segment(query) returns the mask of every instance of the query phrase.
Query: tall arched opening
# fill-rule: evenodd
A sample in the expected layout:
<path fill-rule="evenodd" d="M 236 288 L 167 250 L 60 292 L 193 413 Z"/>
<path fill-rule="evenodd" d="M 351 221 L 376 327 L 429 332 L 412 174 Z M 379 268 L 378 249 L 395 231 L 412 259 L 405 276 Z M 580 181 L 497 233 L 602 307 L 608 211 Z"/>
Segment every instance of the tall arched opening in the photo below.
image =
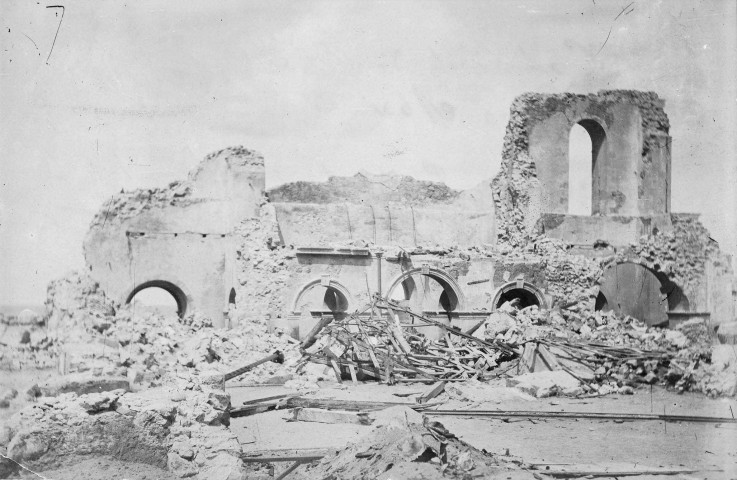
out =
<path fill-rule="evenodd" d="M 601 192 L 603 185 L 606 149 L 606 132 L 598 121 L 591 119 L 584 119 L 573 125 L 569 133 L 568 196 L 568 213 L 576 215 L 589 215 L 601 213 Z"/>
<path fill-rule="evenodd" d="M 154 280 L 140 284 L 134 288 L 126 298 L 126 304 L 134 303 L 134 308 L 140 307 L 149 310 L 156 309 L 160 307 L 167 310 L 171 309 L 175 309 L 176 314 L 181 317 L 185 316 L 187 309 L 187 297 L 181 288 L 170 282 L 162 280 Z M 173 300 L 173 305 L 170 301 Z M 166 314 L 166 311 L 161 312 Z"/>

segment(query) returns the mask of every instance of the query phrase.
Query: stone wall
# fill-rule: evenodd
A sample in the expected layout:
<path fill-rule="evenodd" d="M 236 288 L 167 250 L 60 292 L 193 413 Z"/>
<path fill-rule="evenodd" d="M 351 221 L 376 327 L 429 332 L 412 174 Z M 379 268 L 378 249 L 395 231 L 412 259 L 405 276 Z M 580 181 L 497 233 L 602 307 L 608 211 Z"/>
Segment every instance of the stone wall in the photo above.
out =
<path fill-rule="evenodd" d="M 84 244 L 85 258 L 91 275 L 101 286 L 108 296 L 120 303 L 127 303 L 141 288 L 158 287 L 165 289 L 176 298 L 181 315 L 192 309 L 206 312 L 215 322 L 222 325 L 230 292 L 234 285 L 236 274 L 234 270 L 236 244 L 235 229 L 243 219 L 258 217 L 264 190 L 264 169 L 263 156 L 238 146 L 220 151 L 206 157 L 185 182 L 173 182 L 168 188 L 121 193 L 105 203 L 93 220 Z"/>
<path fill-rule="evenodd" d="M 668 119 L 663 110 L 663 102 L 655 93 L 617 90 L 585 95 L 567 94 L 523 94 L 513 102 L 505 137 L 501 168 L 494 182 L 500 239 L 515 245 L 523 241 L 542 213 L 568 214 L 568 140 L 571 127 L 578 123 L 589 131 L 594 145 L 593 176 L 593 212 L 604 215 L 645 216 L 669 212 L 670 202 L 670 143 Z"/>

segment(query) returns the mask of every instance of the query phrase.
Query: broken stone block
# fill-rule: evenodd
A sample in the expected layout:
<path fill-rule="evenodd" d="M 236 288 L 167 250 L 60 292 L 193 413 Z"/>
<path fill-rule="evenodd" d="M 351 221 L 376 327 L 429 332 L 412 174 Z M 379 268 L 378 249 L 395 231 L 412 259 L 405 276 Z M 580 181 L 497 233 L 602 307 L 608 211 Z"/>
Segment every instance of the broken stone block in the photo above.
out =
<path fill-rule="evenodd" d="M 665 330 L 665 340 L 670 343 L 673 347 L 678 348 L 683 348 L 690 343 L 689 339 L 681 332 L 677 330 Z"/>
<path fill-rule="evenodd" d="M 713 347 L 711 355 L 711 362 L 714 367 L 720 370 L 726 369 L 729 365 L 733 365 L 737 364 L 737 353 L 735 353 L 735 349 L 730 345 L 717 345 Z"/>
<path fill-rule="evenodd" d="M 733 345 L 737 344 L 737 321 L 720 324 L 718 328 L 716 333 L 720 343 Z"/>
<path fill-rule="evenodd" d="M 167 456 L 167 469 L 174 474 L 181 478 L 187 478 L 195 476 L 199 471 L 196 465 L 172 451 L 170 451 Z"/>
<path fill-rule="evenodd" d="M 208 393 L 208 403 L 218 410 L 229 410 L 231 404 L 230 399 L 230 394 L 225 392 L 217 391 L 212 391 Z"/>
<path fill-rule="evenodd" d="M 119 389 L 128 390 L 128 379 L 124 377 L 93 377 L 88 374 L 77 373 L 69 375 L 57 377 L 39 385 L 34 385 L 28 392 L 29 395 L 36 396 L 57 396 L 61 394 L 73 392 L 79 395 L 117 390 Z"/>
<path fill-rule="evenodd" d="M 195 455 L 193 448 L 190 441 L 185 438 L 176 441 L 172 444 L 171 451 L 175 453 L 182 458 L 186 460 L 192 460 Z"/>
<path fill-rule="evenodd" d="M 101 393 L 95 393 L 87 394 L 81 397 L 80 398 L 80 405 L 89 413 L 97 413 L 112 409 L 118 397 L 119 396 L 110 392 L 103 392 Z"/>
<path fill-rule="evenodd" d="M 642 378 L 643 383 L 652 384 L 657 383 L 658 377 L 654 372 L 649 372 L 646 376 Z"/>
<path fill-rule="evenodd" d="M 504 312 L 498 311 L 490 315 L 485 325 L 485 334 L 486 338 L 494 338 L 498 335 L 507 333 L 512 328 L 516 326 L 515 320 L 508 314 Z"/>
<path fill-rule="evenodd" d="M 507 386 L 511 387 L 515 387 L 525 393 L 541 398 L 558 394 L 569 395 L 578 395 L 582 393 L 581 383 L 571 375 L 564 371 L 541 371 L 522 375 L 508 379 Z"/>

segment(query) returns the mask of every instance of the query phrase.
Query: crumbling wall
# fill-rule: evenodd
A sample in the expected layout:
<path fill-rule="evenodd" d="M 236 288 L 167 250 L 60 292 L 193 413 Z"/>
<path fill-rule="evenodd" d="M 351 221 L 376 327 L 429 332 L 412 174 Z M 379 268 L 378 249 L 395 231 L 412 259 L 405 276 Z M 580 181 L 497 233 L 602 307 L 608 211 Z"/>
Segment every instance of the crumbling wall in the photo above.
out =
<path fill-rule="evenodd" d="M 440 183 L 418 181 L 406 176 L 402 177 L 386 175 L 369 177 L 359 174 L 354 177 L 332 177 L 325 183 L 298 182 L 279 187 L 270 193 L 270 199 L 275 208 L 282 239 L 287 244 L 312 247 L 338 246 L 357 241 L 363 241 L 376 247 L 400 246 L 407 249 L 423 246 L 463 246 L 495 244 L 495 218 L 491 182 L 484 182 L 473 188 L 460 192 L 452 190 Z"/>
<path fill-rule="evenodd" d="M 673 230 L 642 236 L 639 242 L 620 252 L 607 262 L 607 266 L 612 263 L 636 262 L 664 276 L 678 288 L 674 291 L 667 292 L 669 309 L 696 312 L 710 312 L 712 325 L 732 321 L 735 315 L 733 308 L 731 294 L 734 276 L 728 256 L 720 251 L 718 244 L 711 238 L 708 232 L 695 214 L 672 214 Z"/>
<path fill-rule="evenodd" d="M 341 204 L 345 203 L 362 204 L 395 202 L 408 205 L 447 204 L 458 198 L 460 192 L 452 189 L 442 183 L 418 180 L 408 176 L 380 175 L 375 175 L 364 173 L 358 173 L 352 177 L 331 177 L 325 182 L 311 182 L 301 181 L 285 184 L 268 191 L 270 202 L 296 203 Z"/>
<path fill-rule="evenodd" d="M 512 104 L 503 147 L 501 169 L 493 181 L 500 241 L 513 245 L 519 245 L 529 240 L 536 221 L 544 213 L 567 213 L 568 175 L 568 135 L 572 126 L 581 121 L 597 122 L 606 133 L 606 142 L 602 147 L 602 156 L 594 164 L 594 211 L 604 214 L 643 215 L 663 213 L 669 210 L 670 157 L 669 122 L 661 101 L 654 92 L 615 90 L 586 95 L 526 93 L 516 98 Z"/>
<path fill-rule="evenodd" d="M 111 298 L 120 303 L 126 303 L 141 289 L 153 286 L 163 288 L 174 295 L 182 314 L 191 309 L 203 311 L 219 325 L 223 322 L 233 278 L 235 243 L 233 232 L 241 220 L 258 216 L 264 189 L 264 159 L 259 153 L 241 147 L 231 147 L 209 155 L 191 172 L 188 181 L 171 183 L 168 188 L 124 192 L 110 199 L 94 217 L 84 243 L 85 258 L 91 275 Z"/>

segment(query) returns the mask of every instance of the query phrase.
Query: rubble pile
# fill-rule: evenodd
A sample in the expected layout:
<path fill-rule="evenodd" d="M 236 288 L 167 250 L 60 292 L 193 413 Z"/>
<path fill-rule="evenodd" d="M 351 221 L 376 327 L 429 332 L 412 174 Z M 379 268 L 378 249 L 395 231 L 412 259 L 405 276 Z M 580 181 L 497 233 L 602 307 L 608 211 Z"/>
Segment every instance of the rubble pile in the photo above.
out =
<path fill-rule="evenodd" d="M 675 388 L 679 392 L 694 390 L 714 396 L 721 395 L 733 396 L 737 391 L 736 363 L 728 357 L 713 362 L 711 340 L 702 320 L 694 320 L 684 323 L 679 331 L 651 327 L 629 316 L 623 317 L 610 312 L 578 313 L 570 311 L 568 320 L 556 310 L 541 310 L 535 305 L 518 310 L 515 301 L 507 303 L 480 324 L 465 332 L 446 326 L 377 296 L 364 311 L 316 328 L 301 344 L 305 354 L 298 371 L 309 362 L 330 366 L 339 382 L 348 373 L 353 380 L 365 377 L 389 383 L 410 379 L 432 382 L 463 379 L 489 379 L 503 374 L 521 376 L 509 383 L 535 396 L 566 395 L 602 395 L 610 393 L 630 394 L 641 384 L 661 384 Z M 420 323 L 434 325 L 446 331 L 442 340 L 429 340 L 407 321 L 400 321 L 400 316 Z"/>
<path fill-rule="evenodd" d="M 279 316 L 286 310 L 281 293 L 285 286 L 290 274 L 287 266 L 286 255 L 290 251 L 280 244 L 280 237 L 273 207 L 264 201 L 260 213 L 260 219 L 244 220 L 239 226 L 236 233 L 241 242 L 236 252 L 239 265 L 238 271 L 237 308 L 235 323 L 262 321 L 269 315 Z"/>
<path fill-rule="evenodd" d="M 0 315 L 0 370 L 9 371 L 18 371 L 25 368 L 50 368 L 56 365 L 56 346 L 53 340 L 46 335 L 46 331 L 42 317 L 29 310 L 24 310 L 18 315 Z"/>
<path fill-rule="evenodd" d="M 365 319 L 357 312 L 344 319 L 333 321 L 320 332 L 320 337 L 313 343 L 314 338 L 309 335 L 302 345 L 306 351 L 302 366 L 307 362 L 322 363 L 333 367 L 339 380 L 342 376 L 342 368 L 346 368 L 354 380 L 359 374 L 390 383 L 399 378 L 422 378 L 430 380 L 455 379 L 465 379 L 481 376 L 497 367 L 499 362 L 515 357 L 515 351 L 503 342 L 497 341 L 487 342 L 473 335 L 474 331 L 462 332 L 450 328 L 441 323 L 417 314 L 391 301 L 378 297 L 363 311 L 368 311 L 369 318 Z M 431 341 L 412 326 L 431 324 L 446 331 L 443 340 Z M 408 320 L 400 324 L 400 314 Z"/>
<path fill-rule="evenodd" d="M 567 311 L 593 310 L 594 302 L 599 290 L 598 283 L 602 275 L 603 271 L 597 260 L 577 255 L 571 255 L 567 250 L 567 245 L 559 240 L 549 238 L 543 235 L 535 238 L 521 248 L 499 247 L 500 252 L 504 255 L 505 262 L 522 261 L 538 263 L 544 274 L 544 282 L 547 287 L 547 291 L 555 300 L 555 305 Z"/>
<path fill-rule="evenodd" d="M 404 204 L 421 205 L 429 203 L 450 203 L 459 196 L 460 192 L 450 188 L 443 183 L 417 180 L 409 176 L 385 175 L 376 175 L 360 172 L 351 177 L 343 177 L 331 176 L 325 183 L 300 181 L 282 185 L 269 191 L 269 199 L 274 202 L 323 203 L 375 203 L 396 202 Z"/>
<path fill-rule="evenodd" d="M 176 181 L 169 184 L 167 188 L 138 189 L 130 191 L 121 190 L 121 192 L 107 200 L 93 218 L 91 226 L 96 227 L 123 222 L 128 219 L 133 218 L 148 210 L 168 206 L 179 206 L 190 205 L 203 200 L 190 198 L 192 183 Z"/>
<path fill-rule="evenodd" d="M 165 468 L 178 477 L 191 477 L 199 474 L 201 478 L 242 478 L 244 468 L 240 458 L 241 448 L 235 434 L 226 428 L 229 422 L 230 395 L 224 391 L 223 376 L 218 374 L 194 376 L 180 371 L 171 384 L 136 394 L 118 390 L 80 395 L 68 393 L 55 397 L 42 397 L 13 416 L 0 430 L 0 477 L 4 478 L 18 471 L 19 465 L 41 472 L 71 462 L 88 455 L 103 455 L 127 462 L 134 462 Z"/>
<path fill-rule="evenodd" d="M 438 479 L 449 478 L 461 479 L 482 478 L 506 478 L 514 472 L 516 478 L 535 478 L 532 472 L 522 470 L 527 467 L 514 457 L 502 457 L 483 452 L 458 439 L 439 422 L 431 421 L 406 406 L 388 408 L 376 413 L 371 432 L 337 452 L 324 458 L 315 466 L 307 469 L 302 478 L 327 478 L 354 479 L 375 478 L 379 479 L 408 478 Z"/>
<path fill-rule="evenodd" d="M 224 373 L 256 360 L 276 350 L 284 351 L 288 361 L 283 365 L 267 363 L 239 377 L 239 381 L 264 381 L 276 375 L 284 376 L 299 357 L 293 344 L 282 333 L 268 334 L 266 325 L 244 322 L 228 330 L 215 328 L 209 319 L 197 313 L 189 315 L 183 319 L 155 314 L 134 315 L 128 310 L 124 310 L 107 330 L 101 334 L 104 342 L 118 347 L 113 349 L 116 364 L 128 370 L 127 376 L 142 376 L 145 383 L 159 382 L 170 370 L 179 366 L 188 368 L 195 372 L 214 369 Z"/>
<path fill-rule="evenodd" d="M 299 355 L 292 339 L 278 329 L 269 334 L 266 320 L 242 321 L 230 329 L 215 328 L 210 319 L 197 312 L 191 313 L 184 318 L 152 312 L 135 312 L 132 306 L 121 307 L 108 300 L 88 277 L 76 273 L 49 284 L 46 315 L 47 325 L 38 322 L 20 326 L 29 334 L 3 337 L 9 341 L 0 344 L 0 369 L 17 370 L 24 368 L 57 368 L 63 374 L 85 374 L 97 377 L 103 376 L 128 378 L 138 388 L 160 384 L 169 372 L 180 366 L 195 372 L 214 369 L 224 373 L 259 359 L 276 350 L 284 352 L 287 360 L 282 364 L 266 363 L 238 377 L 237 381 L 262 382 L 276 376 L 289 379 Z"/>
<path fill-rule="evenodd" d="M 539 348 L 548 349 L 554 360 L 542 362 L 551 370 L 549 363 L 560 363 L 564 370 L 570 370 L 588 392 L 602 394 L 614 392 L 627 393 L 640 384 L 659 384 L 675 388 L 678 392 L 699 391 L 712 396 L 722 395 L 733 396 L 737 393 L 737 369 L 734 361 L 713 361 L 712 356 L 724 346 L 714 346 L 703 320 L 695 319 L 684 323 L 674 330 L 648 326 L 635 318 L 617 315 L 612 312 L 569 312 L 567 319 L 556 311 L 541 310 L 534 306 L 519 310 L 506 304 L 502 311 L 492 314 L 486 325 L 487 340 L 505 340 L 513 346 L 524 343 L 522 358 L 533 358 Z"/>
<path fill-rule="evenodd" d="M 638 243 L 630 245 L 628 249 L 618 252 L 616 256 L 611 259 L 612 262 L 620 262 L 628 260 L 634 260 L 656 271 L 661 272 L 686 292 L 695 292 L 698 286 L 696 282 L 704 273 L 709 259 L 715 259 L 714 265 L 723 271 L 724 275 L 732 275 L 732 271 L 729 259 L 720 251 L 717 243 L 710 237 L 709 233 L 699 220 L 697 215 L 689 214 L 671 214 L 673 231 L 665 231 L 641 237 Z"/>

